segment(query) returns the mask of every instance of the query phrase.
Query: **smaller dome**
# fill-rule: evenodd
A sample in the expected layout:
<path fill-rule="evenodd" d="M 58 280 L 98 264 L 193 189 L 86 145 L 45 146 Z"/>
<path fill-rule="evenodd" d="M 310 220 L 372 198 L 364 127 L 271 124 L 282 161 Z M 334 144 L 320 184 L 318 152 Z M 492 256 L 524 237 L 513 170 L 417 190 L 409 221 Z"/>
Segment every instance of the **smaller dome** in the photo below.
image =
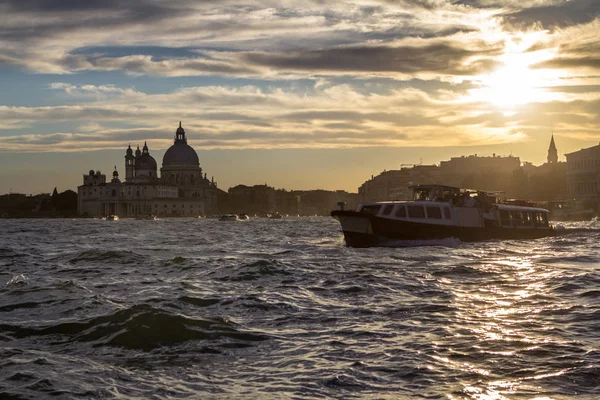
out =
<path fill-rule="evenodd" d="M 90 170 L 89 172 L 89 176 L 94 176 L 95 173 L 94 170 Z"/>
<path fill-rule="evenodd" d="M 136 157 L 135 165 L 135 169 L 138 170 L 157 170 L 157 165 L 156 161 L 152 156 L 147 153 L 145 153 L 137 158 Z"/>
<path fill-rule="evenodd" d="M 127 150 L 126 151 L 126 155 L 128 156 L 132 156 L 133 154 L 133 150 L 132 150 L 130 145 L 129 145 Z"/>
<path fill-rule="evenodd" d="M 141 156 L 141 152 L 139 148 L 139 146 L 138 146 L 136 151 L 135 152 L 135 156 L 137 157 Z"/>

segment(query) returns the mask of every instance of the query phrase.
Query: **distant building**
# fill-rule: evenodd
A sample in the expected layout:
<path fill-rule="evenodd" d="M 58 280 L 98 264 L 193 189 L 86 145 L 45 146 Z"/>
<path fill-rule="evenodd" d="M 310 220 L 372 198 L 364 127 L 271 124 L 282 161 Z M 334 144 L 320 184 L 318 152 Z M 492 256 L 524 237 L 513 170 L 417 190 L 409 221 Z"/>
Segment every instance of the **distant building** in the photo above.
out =
<path fill-rule="evenodd" d="M 234 213 L 259 214 L 265 214 L 276 211 L 276 190 L 272 187 L 265 185 L 260 185 L 248 186 L 240 184 L 229 189 L 228 192 L 229 210 Z"/>
<path fill-rule="evenodd" d="M 295 190 L 289 191 L 282 189 L 276 189 L 265 184 L 252 186 L 238 185 L 229 189 L 228 194 L 228 212 L 263 215 L 275 212 L 291 215 L 328 215 L 332 210 L 337 209 L 337 203 L 341 201 L 346 202 L 349 209 L 355 209 L 358 205 L 358 197 L 356 193 L 349 193 L 345 191 L 311 190 L 301 191 Z"/>
<path fill-rule="evenodd" d="M 535 166 L 527 162 L 523 163 L 522 169 L 528 180 L 528 193 L 526 198 L 530 200 L 545 201 L 554 201 L 568 198 L 567 187 L 567 163 L 558 161 L 558 154 L 553 135 L 552 135 L 548 151 L 548 155 L 547 162 L 539 166 Z"/>
<path fill-rule="evenodd" d="M 157 163 L 150 154 L 146 142 L 141 152 L 138 146 L 135 155 L 130 145 L 126 150 L 125 161 L 125 182 L 121 182 L 116 166 L 111 180 L 107 182 L 106 175 L 94 170 L 83 176 L 83 184 L 78 187 L 78 211 L 80 215 L 96 217 L 114 214 L 124 217 L 151 214 L 163 216 L 194 216 L 217 213 L 219 191 L 216 182 L 207 179 L 206 174 L 203 176 L 198 157 L 194 149 L 188 145 L 185 131 L 180 124 L 175 134 L 174 144 L 164 154 L 160 177 L 157 173 Z"/>
<path fill-rule="evenodd" d="M 341 190 L 333 191 L 317 189 L 319 190 L 294 191 L 293 193 L 298 197 L 298 209 L 296 213 L 302 215 L 329 215 L 332 210 L 338 209 L 338 202 L 346 202 L 345 209 L 353 210 L 357 208 L 359 203 L 357 194 Z"/>
<path fill-rule="evenodd" d="M 479 186 L 484 182 L 478 182 L 482 179 L 469 179 L 475 177 L 479 177 L 487 175 L 506 176 L 510 176 L 521 164 L 519 157 L 509 156 L 498 156 L 494 154 L 491 156 L 480 156 L 476 155 L 453 157 L 448 161 L 442 161 L 440 164 L 440 173 L 441 183 L 448 185 L 461 187 L 474 185 Z M 474 189 L 500 190 L 500 188 L 488 187 L 477 187 Z"/>
<path fill-rule="evenodd" d="M 567 162 L 567 185 L 569 197 L 578 200 L 584 200 L 594 204 L 597 207 L 600 200 L 600 145 L 579 150 L 565 155 Z"/>
<path fill-rule="evenodd" d="M 413 185 L 436 183 L 440 183 L 440 168 L 435 165 L 415 165 L 409 168 L 407 167 L 396 170 L 385 171 L 362 184 L 358 189 L 359 199 L 361 203 L 372 201 L 399 200 L 405 200 L 409 199 L 411 194 L 409 187 Z"/>

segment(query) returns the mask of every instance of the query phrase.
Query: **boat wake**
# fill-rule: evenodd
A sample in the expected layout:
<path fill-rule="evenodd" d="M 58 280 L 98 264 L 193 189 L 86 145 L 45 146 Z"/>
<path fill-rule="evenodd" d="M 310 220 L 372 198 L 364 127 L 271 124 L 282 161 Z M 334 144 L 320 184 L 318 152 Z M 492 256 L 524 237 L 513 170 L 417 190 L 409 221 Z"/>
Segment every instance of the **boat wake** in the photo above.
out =
<path fill-rule="evenodd" d="M 406 247 L 429 246 L 456 247 L 457 247 L 462 243 L 460 239 L 452 237 L 440 239 L 420 240 L 397 240 L 387 239 L 382 241 L 379 245 L 382 247 Z"/>

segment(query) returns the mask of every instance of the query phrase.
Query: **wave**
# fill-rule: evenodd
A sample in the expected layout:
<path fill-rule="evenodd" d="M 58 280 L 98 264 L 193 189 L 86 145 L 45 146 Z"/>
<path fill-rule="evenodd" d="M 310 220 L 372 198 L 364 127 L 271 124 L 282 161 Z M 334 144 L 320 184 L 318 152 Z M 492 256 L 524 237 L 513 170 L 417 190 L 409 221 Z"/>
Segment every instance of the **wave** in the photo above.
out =
<path fill-rule="evenodd" d="M 131 251 L 102 250 L 97 250 L 87 250 L 79 253 L 74 257 L 69 259 L 69 263 L 75 264 L 83 262 L 112 262 L 117 261 L 121 264 L 130 264 L 139 262 L 139 261 L 142 256 Z"/>
<path fill-rule="evenodd" d="M 64 322 L 54 325 L 43 327 L 24 327 L 6 324 L 0 324 L 0 330 L 5 332 L 9 337 L 20 338 L 42 336 L 49 336 L 56 340 L 55 344 L 69 344 L 75 342 L 92 342 L 93 347 L 106 346 L 112 346 L 135 350 L 150 351 L 166 346 L 172 346 L 191 341 L 202 341 L 211 346 L 222 347 L 249 347 L 255 342 L 268 340 L 268 336 L 258 333 L 240 331 L 235 324 L 224 318 L 199 319 L 171 313 L 145 305 L 137 305 L 130 308 L 118 311 L 110 315 L 92 318 L 86 321 L 78 322 Z"/>
<path fill-rule="evenodd" d="M 259 260 L 254 262 L 233 267 L 220 269 L 215 272 L 221 276 L 216 279 L 223 281 L 248 281 L 255 280 L 276 275 L 290 275 L 288 268 L 285 264 L 277 260 Z"/>

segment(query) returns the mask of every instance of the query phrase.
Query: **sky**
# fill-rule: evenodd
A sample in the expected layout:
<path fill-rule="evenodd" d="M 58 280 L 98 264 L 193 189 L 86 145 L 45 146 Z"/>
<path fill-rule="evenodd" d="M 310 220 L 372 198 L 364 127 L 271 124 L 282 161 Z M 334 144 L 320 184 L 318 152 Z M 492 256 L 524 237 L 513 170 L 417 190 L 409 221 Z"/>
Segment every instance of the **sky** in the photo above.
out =
<path fill-rule="evenodd" d="M 565 154 L 600 143 L 600 0 L 363 0 L 326 2 L 321 0 L 240 1 L 160 0 L 1 0 L 0 5 L 0 194 L 11 192 L 36 193 L 75 189 L 90 168 L 110 174 L 116 166 L 123 177 L 125 149 L 146 143 L 160 168 L 163 154 L 171 144 L 180 121 L 187 132 L 188 142 L 198 152 L 201 168 L 225 190 L 238 184 L 267 184 L 276 188 L 346 190 L 355 192 L 364 181 L 381 172 L 414 164 L 433 164 L 462 155 L 512 155 L 536 165 L 544 163 L 552 134 L 562 162 Z"/>

